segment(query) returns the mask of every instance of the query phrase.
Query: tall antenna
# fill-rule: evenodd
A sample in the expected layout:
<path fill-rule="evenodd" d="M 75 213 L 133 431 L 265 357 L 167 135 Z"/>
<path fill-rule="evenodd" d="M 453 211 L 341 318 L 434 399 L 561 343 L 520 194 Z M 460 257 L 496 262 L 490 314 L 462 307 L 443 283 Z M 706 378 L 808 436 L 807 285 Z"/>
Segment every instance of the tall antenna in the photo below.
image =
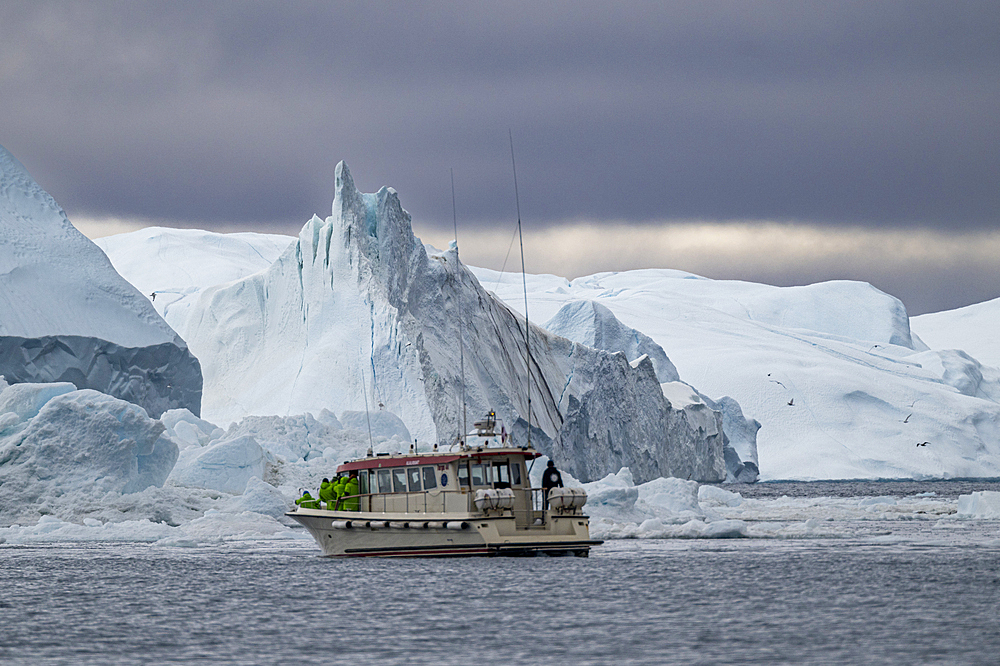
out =
<path fill-rule="evenodd" d="M 460 358 L 461 379 L 462 393 L 462 428 L 460 441 L 464 443 L 464 438 L 468 432 L 467 428 L 466 403 L 466 389 L 464 371 L 464 312 L 460 290 L 455 290 L 458 296 L 459 316 Z M 453 218 L 455 241 L 456 247 L 455 251 L 456 257 L 455 276 L 460 285 L 460 266 L 457 233 L 457 212 L 455 200 L 455 190 L 453 169 L 450 168 L 453 205 Z"/>
<path fill-rule="evenodd" d="M 368 454 L 369 456 L 373 455 L 373 440 L 370 421 L 369 408 L 367 397 L 367 392 L 364 369 L 361 373 L 363 386 L 363 393 L 365 401 L 366 411 L 366 418 L 368 430 L 370 445 Z"/>
<path fill-rule="evenodd" d="M 518 235 L 521 253 L 522 273 L 522 281 L 524 293 L 525 315 L 525 345 L 527 361 L 527 422 L 528 426 L 527 445 L 530 449 L 531 405 L 531 358 L 528 327 L 528 306 L 523 245 L 523 241 L 516 174 L 516 163 L 514 157 L 514 151 L 512 133 L 509 128 L 509 133 L 516 202 Z"/>

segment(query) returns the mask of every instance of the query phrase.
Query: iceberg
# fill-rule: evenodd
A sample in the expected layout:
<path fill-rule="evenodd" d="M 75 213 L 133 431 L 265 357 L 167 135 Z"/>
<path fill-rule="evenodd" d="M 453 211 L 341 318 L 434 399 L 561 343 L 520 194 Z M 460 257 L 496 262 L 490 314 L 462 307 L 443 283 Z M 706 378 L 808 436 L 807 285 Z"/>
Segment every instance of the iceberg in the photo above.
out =
<path fill-rule="evenodd" d="M 64 212 L 7 150 L 0 146 L 0 294 L 0 373 L 10 383 L 70 382 L 78 389 L 90 388 L 139 405 L 153 418 L 173 408 L 185 408 L 198 415 L 200 409 L 202 382 L 200 365 L 182 340 L 156 312 L 148 300 L 116 272 L 105 254 L 71 225 Z"/>
<path fill-rule="evenodd" d="M 148 417 L 144 410 L 133 404 L 89 389 L 78 390 L 71 384 L 22 384 L 9 385 L 0 392 L 0 485 L 0 521 L 8 522 L 25 516 L 37 518 L 39 513 L 57 513 L 86 498 L 100 497 L 109 493 L 128 494 L 163 485 L 177 460 L 179 452 L 177 445 L 164 435 L 164 424 Z"/>
<path fill-rule="evenodd" d="M 246 435 L 213 443 L 203 448 L 190 447 L 182 451 L 168 479 L 174 484 L 191 487 L 216 490 L 231 494 L 242 494 L 253 477 L 259 479 L 265 476 L 267 456 L 264 450 L 252 436 Z"/>
<path fill-rule="evenodd" d="M 409 435 L 425 443 L 450 444 L 462 429 L 460 395 L 465 385 L 470 420 L 494 409 L 520 441 L 530 440 L 542 451 L 556 455 L 566 468 L 584 479 L 597 478 L 628 464 L 642 480 L 670 474 L 700 480 L 722 480 L 726 475 L 720 423 L 693 423 L 665 401 L 655 369 L 649 359 L 633 367 L 625 356 L 593 349 L 531 325 L 530 419 L 528 407 L 528 367 L 524 352 L 524 318 L 493 297 L 458 260 L 457 251 L 430 252 L 413 236 L 409 216 L 390 187 L 373 194 L 359 193 L 345 164 L 337 166 L 333 214 L 324 220 L 314 216 L 268 268 L 231 281 L 202 288 L 184 316 L 184 331 L 191 349 L 201 359 L 205 380 L 203 416 L 213 422 L 235 422 L 249 416 L 360 412 L 368 401 L 373 416 L 383 410 L 398 416 Z M 459 376 L 459 333 L 465 336 L 466 377 Z"/>
<path fill-rule="evenodd" d="M 608 308 L 593 300 L 579 300 L 566 303 L 543 327 L 552 333 L 596 349 L 615 352 L 623 352 L 628 360 L 632 361 L 644 355 L 649 357 L 659 382 L 667 383 L 680 381 L 676 368 L 667 356 L 662 347 L 643 333 L 621 323 Z"/>
<path fill-rule="evenodd" d="M 150 296 L 152 305 L 174 331 L 186 340 L 188 319 L 194 305 L 205 288 L 238 280 L 268 268 L 294 240 L 293 236 L 257 233 L 218 233 L 194 229 L 174 229 L 159 227 L 148 227 L 137 231 L 100 238 L 94 241 L 108 256 L 117 272 L 128 279 L 141 293 Z"/>
<path fill-rule="evenodd" d="M 557 334 L 544 337 L 533 327 L 532 441 L 566 467 L 572 455 L 580 478 L 596 479 L 627 465 L 642 480 L 666 473 L 698 479 L 697 467 L 644 466 L 627 455 L 662 456 L 640 420 L 617 431 L 613 421 L 627 416 L 602 410 L 608 403 L 598 386 L 587 386 L 590 360 L 571 351 L 596 346 L 622 354 L 622 362 L 606 360 L 607 386 L 634 385 L 650 410 L 686 413 L 677 446 L 696 439 L 723 451 L 722 473 L 731 481 L 795 479 L 997 477 L 1000 471 L 1000 353 L 987 337 L 996 303 L 908 319 L 901 302 L 865 283 L 841 281 L 782 288 L 736 281 L 716 281 L 679 271 L 650 269 L 586 276 L 571 281 L 551 275 L 527 276 L 531 314 Z M 250 415 L 339 414 L 363 411 L 365 386 L 373 415 L 381 402 L 421 442 L 449 443 L 460 430 L 457 312 L 469 312 L 465 344 L 483 357 L 467 364 L 470 421 L 492 406 L 523 439 L 526 427 L 521 276 L 459 265 L 455 251 L 419 250 L 393 192 L 359 193 L 341 193 L 333 217 L 310 220 L 298 238 L 247 234 L 239 236 L 161 229 L 109 239 L 105 247 L 128 280 L 161 290 L 155 304 L 214 375 L 206 382 L 206 418 L 225 425 Z M 642 379 L 645 355 L 666 405 L 657 405 L 652 383 Z M 214 246 L 226 246 L 218 273 L 205 267 Z M 589 451 L 580 455 L 572 447 L 570 431 Z M 484 290 L 466 273 L 472 273 L 496 293 Z M 627 437 L 633 442 L 617 453 L 616 445 Z"/>
<path fill-rule="evenodd" d="M 400 441 L 408 444 L 413 441 L 410 433 L 401 419 L 387 410 L 382 409 L 373 413 L 357 411 L 344 411 L 339 420 L 343 427 L 367 434 L 370 428 L 371 436 L 389 439 L 395 437 Z"/>
<path fill-rule="evenodd" d="M 742 418 L 753 430 L 756 421 L 756 460 L 761 480 L 784 480 L 994 477 L 1000 476 L 1000 405 L 992 397 L 997 391 L 990 367 L 954 354 L 931 353 L 920 337 L 911 334 L 903 303 L 863 282 L 836 281 L 801 287 L 778 287 L 734 281 L 713 280 L 676 270 L 650 269 L 584 276 L 570 282 L 554 276 L 533 276 L 527 281 L 529 308 L 541 318 L 551 318 L 570 301 L 593 300 L 605 306 L 625 325 L 646 334 L 664 349 L 682 377 L 697 385 L 700 394 L 728 396 L 738 403 L 743 416 L 730 421 L 728 432 L 732 446 L 750 434 L 732 426 Z M 474 272 L 513 309 L 523 307 L 521 279 L 478 268 Z"/>
<path fill-rule="evenodd" d="M 984 365 L 1000 369 L 1000 347 L 995 334 L 1000 318 L 1000 298 L 951 310 L 915 316 L 910 319 L 910 327 L 928 347 L 937 350 L 960 350 Z"/>
<path fill-rule="evenodd" d="M 961 495 L 958 500 L 957 515 L 970 518 L 1000 520 L 1000 492 L 994 491 L 975 491 L 968 495 Z"/>

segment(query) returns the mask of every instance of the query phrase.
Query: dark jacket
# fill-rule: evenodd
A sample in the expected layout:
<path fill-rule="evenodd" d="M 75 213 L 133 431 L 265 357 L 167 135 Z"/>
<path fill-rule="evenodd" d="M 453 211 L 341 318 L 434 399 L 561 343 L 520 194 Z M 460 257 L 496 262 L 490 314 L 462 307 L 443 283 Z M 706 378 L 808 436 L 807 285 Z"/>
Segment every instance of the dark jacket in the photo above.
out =
<path fill-rule="evenodd" d="M 542 481 L 542 487 L 547 490 L 556 487 L 563 487 L 563 484 L 560 472 L 554 467 L 548 467 L 543 474 Z"/>

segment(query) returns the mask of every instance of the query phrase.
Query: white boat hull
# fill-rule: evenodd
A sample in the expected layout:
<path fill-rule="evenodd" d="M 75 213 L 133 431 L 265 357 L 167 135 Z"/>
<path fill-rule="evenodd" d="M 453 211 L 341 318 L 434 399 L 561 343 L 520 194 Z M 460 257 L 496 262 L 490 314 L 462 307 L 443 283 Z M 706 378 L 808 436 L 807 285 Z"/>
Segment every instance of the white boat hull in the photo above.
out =
<path fill-rule="evenodd" d="M 567 554 L 587 556 L 591 547 L 603 542 L 589 539 L 589 518 L 581 515 L 561 515 L 547 512 L 543 524 L 526 528 L 517 528 L 513 516 L 447 515 L 446 519 L 434 520 L 424 515 L 414 519 L 413 515 L 300 509 L 286 514 L 305 526 L 320 546 L 324 557 L 364 557 L 368 556 L 401 557 L 426 556 L 489 556 L 498 555 Z"/>

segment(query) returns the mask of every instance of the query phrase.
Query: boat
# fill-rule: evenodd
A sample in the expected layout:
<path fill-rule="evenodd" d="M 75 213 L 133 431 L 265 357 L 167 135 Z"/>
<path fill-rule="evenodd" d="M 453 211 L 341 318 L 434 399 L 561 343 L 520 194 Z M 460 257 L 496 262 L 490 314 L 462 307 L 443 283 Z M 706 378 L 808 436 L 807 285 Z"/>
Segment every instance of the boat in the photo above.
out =
<path fill-rule="evenodd" d="M 530 487 L 528 465 L 541 454 L 529 446 L 516 446 L 492 412 L 474 425 L 474 430 L 448 449 L 419 453 L 413 445 L 407 454 L 372 453 L 338 466 L 337 475 L 357 476 L 359 492 L 328 503 L 307 502 L 317 508 L 298 507 L 286 514 L 309 530 L 326 557 L 364 557 L 573 555 L 585 557 L 602 541 L 589 538 L 589 517 L 582 512 L 588 496 L 582 488 L 552 488 L 545 497 L 543 489 Z"/>

